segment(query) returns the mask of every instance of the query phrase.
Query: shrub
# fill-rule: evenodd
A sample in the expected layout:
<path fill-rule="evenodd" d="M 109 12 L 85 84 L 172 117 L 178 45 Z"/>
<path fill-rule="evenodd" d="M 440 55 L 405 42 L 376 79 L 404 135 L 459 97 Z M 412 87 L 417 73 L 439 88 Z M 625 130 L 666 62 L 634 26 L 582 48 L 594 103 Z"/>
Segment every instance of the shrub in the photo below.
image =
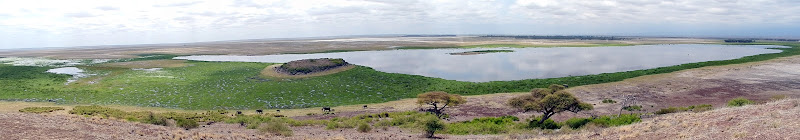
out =
<path fill-rule="evenodd" d="M 511 127 L 515 125 L 514 121 L 518 121 L 519 119 L 513 116 L 504 116 L 500 117 L 492 117 L 476 118 L 471 121 L 460 122 L 448 124 L 445 132 L 449 134 L 493 134 L 506 133 Z"/>
<path fill-rule="evenodd" d="M 27 108 L 20 109 L 19 112 L 28 113 L 38 113 L 36 114 L 43 113 L 47 113 L 60 110 L 64 110 L 64 108 L 60 107 L 25 107 Z"/>
<path fill-rule="evenodd" d="M 627 106 L 623 107 L 624 110 L 631 111 L 641 111 L 642 106 L 638 105 L 633 105 L 635 106 Z"/>
<path fill-rule="evenodd" d="M 368 124 L 364 122 L 362 122 L 362 124 L 361 122 L 357 128 L 358 131 L 361 132 L 369 132 L 371 129 L 372 131 L 372 129 L 369 124 Z"/>
<path fill-rule="evenodd" d="M 161 116 L 157 115 L 153 113 L 149 113 L 142 121 L 144 123 L 152 124 L 157 125 L 166 126 L 167 124 L 167 119 Z"/>
<path fill-rule="evenodd" d="M 728 102 L 728 106 L 732 107 L 745 106 L 743 105 L 753 104 L 754 102 L 745 98 L 741 97 L 733 99 Z"/>
<path fill-rule="evenodd" d="M 533 128 L 548 129 L 557 129 L 561 128 L 561 125 L 558 123 L 550 119 L 548 119 L 541 123 L 539 123 L 541 117 L 538 117 L 534 119 L 529 121 L 528 126 L 528 128 Z"/>
<path fill-rule="evenodd" d="M 570 118 L 570 119 L 563 122 L 563 123 L 573 129 L 576 129 L 581 127 L 592 121 L 592 119 L 590 118 Z"/>
<path fill-rule="evenodd" d="M 444 123 L 443 123 L 437 118 L 431 117 L 429 117 L 422 122 L 424 127 L 425 135 L 427 138 L 431 138 L 433 137 L 435 132 L 438 131 L 443 130 L 445 127 Z"/>
<path fill-rule="evenodd" d="M 636 114 L 622 114 L 619 116 L 612 116 L 614 115 L 608 116 L 602 116 L 592 120 L 591 123 L 593 123 L 599 126 L 608 127 L 614 126 L 618 126 L 630 124 L 641 121 L 640 117 Z"/>
<path fill-rule="evenodd" d="M 281 136 L 291 136 L 293 135 L 293 131 L 287 126 L 283 123 L 282 122 L 278 122 L 272 121 L 273 122 L 269 122 L 261 124 L 258 128 L 259 132 Z"/>
<path fill-rule="evenodd" d="M 340 128 L 339 123 L 335 122 L 328 122 L 326 125 L 326 129 L 332 130 L 333 129 L 339 128 L 339 126 Z"/>
<path fill-rule="evenodd" d="M 703 105 L 699 105 L 695 107 L 693 107 L 695 108 L 691 110 L 694 112 L 702 112 L 710 110 L 714 109 L 713 108 L 713 106 L 709 104 L 701 104 Z"/>
<path fill-rule="evenodd" d="M 687 108 L 675 107 L 669 107 L 667 108 L 663 108 L 658 111 L 654 112 L 656 114 L 666 114 L 679 112 L 688 110 Z"/>
<path fill-rule="evenodd" d="M 611 99 L 605 99 L 601 101 L 603 102 L 601 103 L 606 103 L 613 104 L 617 102 Z"/>
<path fill-rule="evenodd" d="M 180 127 L 186 129 L 186 130 L 198 127 L 199 126 L 197 122 L 194 120 L 190 119 L 176 118 L 175 120 L 178 127 Z"/>

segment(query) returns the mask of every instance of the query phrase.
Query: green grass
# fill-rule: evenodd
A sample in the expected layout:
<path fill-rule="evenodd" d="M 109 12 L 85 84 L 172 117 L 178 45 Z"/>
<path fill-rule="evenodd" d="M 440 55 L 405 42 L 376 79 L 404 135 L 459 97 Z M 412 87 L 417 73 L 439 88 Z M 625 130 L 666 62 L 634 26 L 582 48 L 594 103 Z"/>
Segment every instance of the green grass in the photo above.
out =
<path fill-rule="evenodd" d="M 271 63 L 227 62 L 210 62 L 188 61 L 189 67 L 165 68 L 158 72 L 137 71 L 124 68 L 113 68 L 97 66 L 78 66 L 94 73 L 102 73 L 95 84 L 78 84 L 64 85 L 65 81 L 72 76 L 44 72 L 53 67 L 39 67 L 0 65 L 0 94 L 0 100 L 23 101 L 51 101 L 59 103 L 95 104 L 102 105 L 112 104 L 187 109 L 256 109 L 279 108 L 301 108 L 375 103 L 391 101 L 407 98 L 414 98 L 418 94 L 430 91 L 441 91 L 464 95 L 474 95 L 511 92 L 526 92 L 531 89 L 545 87 L 551 84 L 565 84 L 575 86 L 613 82 L 645 75 L 665 73 L 694 68 L 752 62 L 800 54 L 800 45 L 796 43 L 751 43 L 763 45 L 785 45 L 791 48 L 775 48 L 784 52 L 743 57 L 738 59 L 692 63 L 642 70 L 557 78 L 483 82 L 479 83 L 458 81 L 412 75 L 379 72 L 368 67 L 358 66 L 350 70 L 334 74 L 316 77 L 296 79 L 259 78 L 259 72 Z M 158 55 L 136 60 L 164 59 L 173 57 Z"/>
<path fill-rule="evenodd" d="M 19 112 L 28 113 L 47 113 L 55 111 L 64 110 L 64 108 L 60 107 L 25 107 L 27 108 L 20 109 Z"/>
<path fill-rule="evenodd" d="M 459 122 L 447 124 L 446 127 L 447 128 L 444 133 L 451 134 L 463 135 L 472 134 L 496 134 L 507 133 L 515 128 L 516 121 L 520 121 L 517 117 L 511 116 L 504 116 L 502 117 L 492 117 L 476 118 L 471 121 Z"/>

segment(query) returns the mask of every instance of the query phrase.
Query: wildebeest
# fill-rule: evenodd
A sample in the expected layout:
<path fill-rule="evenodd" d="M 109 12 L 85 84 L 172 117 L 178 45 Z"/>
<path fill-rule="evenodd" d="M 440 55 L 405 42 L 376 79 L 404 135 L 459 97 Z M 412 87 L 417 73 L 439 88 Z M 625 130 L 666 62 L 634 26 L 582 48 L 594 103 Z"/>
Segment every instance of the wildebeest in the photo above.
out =
<path fill-rule="evenodd" d="M 322 110 L 324 112 L 330 112 L 333 110 L 329 107 L 323 107 Z"/>
<path fill-rule="evenodd" d="M 364 105 L 363 108 L 366 109 L 369 107 L 366 105 Z"/>
<path fill-rule="evenodd" d="M 242 111 L 236 111 L 238 115 L 241 115 L 242 113 Z"/>
<path fill-rule="evenodd" d="M 275 110 L 278 112 L 280 112 L 280 110 Z"/>
<path fill-rule="evenodd" d="M 263 114 L 263 110 L 256 110 L 257 114 Z"/>

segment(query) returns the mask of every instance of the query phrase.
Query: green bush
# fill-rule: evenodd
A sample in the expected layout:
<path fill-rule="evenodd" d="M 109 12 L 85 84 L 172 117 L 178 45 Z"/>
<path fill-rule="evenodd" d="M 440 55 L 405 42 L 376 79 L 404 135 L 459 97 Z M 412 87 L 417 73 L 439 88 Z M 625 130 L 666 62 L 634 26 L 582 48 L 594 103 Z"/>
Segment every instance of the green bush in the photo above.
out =
<path fill-rule="evenodd" d="M 610 116 L 602 116 L 592 120 L 591 123 L 595 124 L 599 126 L 606 127 L 618 126 L 631 124 L 636 122 L 640 122 L 641 120 L 638 114 L 622 114 L 619 116 L 612 115 Z"/>
<path fill-rule="evenodd" d="M 641 111 L 642 106 L 638 105 L 633 105 L 635 106 L 627 106 L 623 107 L 624 110 L 631 111 Z"/>
<path fill-rule="evenodd" d="M 471 121 L 460 122 L 448 124 L 445 133 L 452 134 L 495 134 L 506 133 L 511 127 L 515 125 L 514 121 L 518 121 L 519 119 L 513 116 L 504 116 L 500 117 L 492 117 L 476 118 Z"/>
<path fill-rule="evenodd" d="M 60 110 L 64 110 L 64 108 L 60 107 L 25 107 L 27 108 L 20 109 L 19 112 L 28 113 L 38 113 L 36 114 L 43 113 L 47 113 Z"/>
<path fill-rule="evenodd" d="M 435 117 L 429 117 L 422 122 L 422 123 L 424 127 L 425 135 L 427 138 L 431 138 L 433 137 L 435 132 L 438 131 L 445 129 L 445 124 Z"/>
<path fill-rule="evenodd" d="M 198 127 L 200 125 L 194 120 L 190 119 L 176 118 L 175 120 L 178 127 L 180 127 L 186 129 L 186 130 Z"/>
<path fill-rule="evenodd" d="M 292 136 L 293 134 L 293 132 L 288 126 L 281 122 L 272 121 L 270 122 L 264 123 L 259 126 L 258 128 L 259 132 L 265 133 L 268 134 L 272 134 L 280 136 Z"/>
<path fill-rule="evenodd" d="M 371 129 L 372 131 L 372 129 L 369 124 L 362 122 L 357 128 L 358 131 L 361 132 L 369 132 Z"/>
<path fill-rule="evenodd" d="M 338 128 L 340 128 L 339 123 L 335 122 L 330 122 L 326 123 L 326 129 L 330 130 Z"/>
<path fill-rule="evenodd" d="M 754 102 L 748 99 L 741 97 L 733 99 L 728 102 L 728 106 L 732 107 L 745 106 L 743 105 L 753 104 Z"/>
<path fill-rule="evenodd" d="M 541 119 L 541 117 L 538 117 L 534 119 L 529 121 L 528 126 L 528 128 L 534 129 L 532 128 L 549 129 L 557 129 L 561 128 L 561 124 L 558 123 L 550 119 L 545 120 L 544 122 L 540 123 L 539 122 Z"/>
<path fill-rule="evenodd" d="M 153 113 L 149 113 L 146 118 L 143 119 L 142 122 L 145 123 L 157 125 L 166 126 L 167 124 L 167 119 L 161 116 L 159 116 Z"/>
<path fill-rule="evenodd" d="M 563 122 L 563 123 L 573 129 L 576 129 L 581 127 L 592 121 L 592 119 L 590 118 L 579 118 L 575 117 L 577 118 L 571 118 Z"/>
<path fill-rule="evenodd" d="M 606 103 L 613 104 L 617 102 L 611 99 L 605 99 L 601 101 L 603 102 L 601 103 Z"/>
<path fill-rule="evenodd" d="M 666 108 L 663 108 L 658 111 L 654 112 L 656 114 L 666 114 L 680 112 L 688 110 L 688 108 L 676 107 L 670 107 Z"/>
<path fill-rule="evenodd" d="M 702 112 L 710 110 L 714 109 L 713 108 L 713 106 L 709 104 L 702 104 L 700 105 L 699 105 L 693 108 L 692 111 L 695 112 Z"/>

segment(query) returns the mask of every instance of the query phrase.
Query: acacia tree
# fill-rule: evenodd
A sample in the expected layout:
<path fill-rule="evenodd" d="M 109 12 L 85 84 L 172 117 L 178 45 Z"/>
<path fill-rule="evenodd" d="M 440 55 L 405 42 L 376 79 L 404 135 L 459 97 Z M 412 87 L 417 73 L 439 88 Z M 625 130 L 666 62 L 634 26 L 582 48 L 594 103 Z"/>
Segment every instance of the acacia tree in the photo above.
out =
<path fill-rule="evenodd" d="M 421 105 L 428 105 L 432 106 L 431 108 L 426 110 L 427 111 L 436 114 L 438 118 L 442 118 L 444 109 L 449 106 L 456 106 L 465 103 L 466 101 L 462 96 L 455 94 L 449 94 L 445 92 L 441 91 L 432 91 L 434 92 L 429 92 L 418 95 L 417 103 Z"/>
<path fill-rule="evenodd" d="M 541 120 L 537 123 L 542 124 L 546 120 L 556 114 L 564 111 L 568 111 L 576 113 L 585 110 L 590 110 L 594 107 L 590 104 L 581 102 L 570 93 L 564 90 L 565 88 L 564 86 L 552 84 L 547 88 L 539 88 L 531 90 L 531 94 L 519 96 L 511 99 L 510 98 L 507 104 L 515 108 L 521 109 L 525 112 L 531 111 L 535 111 L 543 113 Z"/>

